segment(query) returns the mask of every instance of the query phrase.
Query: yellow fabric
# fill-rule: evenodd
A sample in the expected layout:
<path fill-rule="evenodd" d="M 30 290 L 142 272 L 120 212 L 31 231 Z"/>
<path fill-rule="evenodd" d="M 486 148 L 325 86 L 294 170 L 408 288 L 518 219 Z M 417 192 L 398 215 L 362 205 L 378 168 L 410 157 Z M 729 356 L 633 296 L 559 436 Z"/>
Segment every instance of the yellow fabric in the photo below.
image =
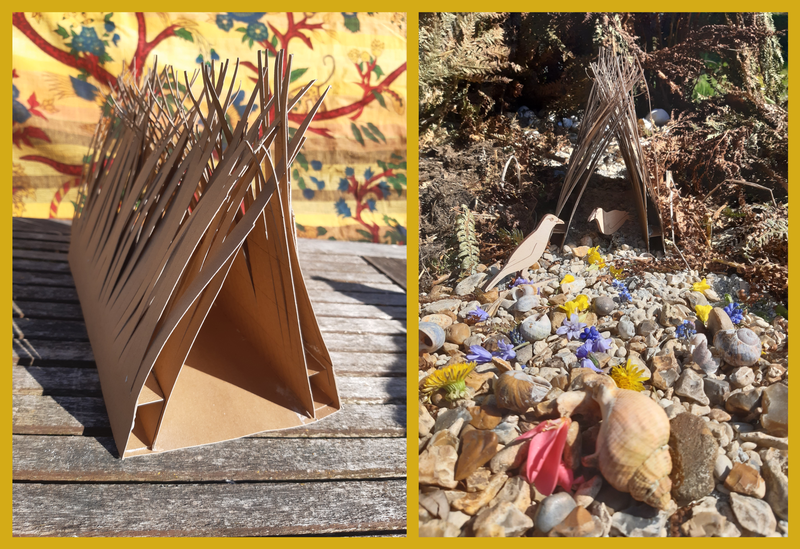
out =
<path fill-rule="evenodd" d="M 293 168 L 293 201 L 299 237 L 406 243 L 406 19 L 403 13 L 29 13 L 13 15 L 13 191 L 15 216 L 71 218 L 81 167 L 108 91 L 125 64 L 147 70 L 157 57 L 159 67 L 169 64 L 190 74 L 203 63 L 238 59 L 242 91 L 235 105 L 243 109 L 252 89 L 258 50 L 286 48 L 293 56 L 293 90 L 316 78 L 317 83 L 293 112 L 303 114 L 328 85 L 331 89 L 307 136 L 307 141 Z"/>

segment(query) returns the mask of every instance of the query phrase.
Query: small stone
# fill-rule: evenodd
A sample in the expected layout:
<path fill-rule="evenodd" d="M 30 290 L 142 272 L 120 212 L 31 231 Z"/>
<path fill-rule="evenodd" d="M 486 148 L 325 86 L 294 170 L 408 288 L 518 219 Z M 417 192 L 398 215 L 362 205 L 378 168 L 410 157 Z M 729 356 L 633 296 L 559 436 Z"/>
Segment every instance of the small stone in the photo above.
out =
<path fill-rule="evenodd" d="M 492 364 L 497 367 L 498 371 L 502 373 L 507 372 L 514 370 L 513 366 L 507 361 L 499 357 L 493 356 L 492 359 Z"/>
<path fill-rule="evenodd" d="M 724 454 L 719 454 L 716 459 L 714 466 L 714 476 L 717 481 L 723 482 L 726 478 L 728 474 L 732 469 L 733 465 L 730 459 Z"/>
<path fill-rule="evenodd" d="M 500 408 L 492 404 L 485 404 L 478 407 L 471 407 L 467 409 L 472 417 L 470 424 L 477 429 L 490 430 L 495 428 L 502 420 L 504 413 Z"/>
<path fill-rule="evenodd" d="M 487 292 L 479 293 L 478 297 L 478 301 L 482 304 L 489 304 L 495 302 L 499 297 L 499 291 L 497 288 L 493 288 L 493 289 Z"/>
<path fill-rule="evenodd" d="M 449 522 L 441 519 L 434 519 L 419 525 L 419 537 L 459 537 L 461 532 L 460 528 Z"/>
<path fill-rule="evenodd" d="M 663 326 L 667 327 L 680 325 L 684 319 L 679 310 L 665 301 L 659 314 L 659 323 Z"/>
<path fill-rule="evenodd" d="M 426 408 L 420 401 L 419 406 L 419 436 L 422 437 L 429 435 L 431 430 L 435 424 L 435 421 Z"/>
<path fill-rule="evenodd" d="M 655 321 L 647 319 L 649 320 L 642 320 L 637 327 L 637 334 L 642 336 L 646 336 L 651 334 L 658 329 L 658 325 Z"/>
<path fill-rule="evenodd" d="M 696 416 L 704 416 L 710 413 L 711 409 L 709 406 L 701 406 L 697 404 L 693 403 L 690 406 L 690 413 Z"/>
<path fill-rule="evenodd" d="M 764 389 L 762 401 L 763 413 L 761 416 L 761 424 L 768 434 L 775 436 L 782 437 L 788 436 L 788 387 L 781 383 L 776 383 Z"/>
<path fill-rule="evenodd" d="M 690 291 L 683 295 L 692 310 L 695 310 L 696 305 L 708 305 L 708 302 L 704 295 L 699 292 L 694 291 Z"/>
<path fill-rule="evenodd" d="M 631 321 L 626 318 L 619 319 L 617 326 L 617 331 L 619 338 L 626 341 L 631 339 L 635 334 L 635 326 Z"/>
<path fill-rule="evenodd" d="M 642 504 L 613 514 L 611 524 L 611 536 L 639 537 L 662 537 L 666 535 L 665 528 L 667 517 L 666 512 L 656 510 L 648 505 Z"/>
<path fill-rule="evenodd" d="M 665 391 L 674 385 L 678 378 L 681 372 L 680 365 L 672 353 L 654 355 L 651 360 L 652 380 L 653 385 L 657 388 Z"/>
<path fill-rule="evenodd" d="M 705 289 L 703 292 L 704 296 L 711 302 L 716 302 L 720 301 L 720 297 L 719 296 L 713 289 L 709 288 L 710 289 Z"/>
<path fill-rule="evenodd" d="M 710 402 L 704 391 L 704 385 L 703 378 L 691 369 L 684 369 L 674 386 L 674 392 L 679 396 L 690 399 L 699 404 L 709 406 Z"/>
<path fill-rule="evenodd" d="M 596 475 L 579 485 L 574 495 L 577 504 L 587 508 L 592 504 L 599 493 L 603 485 L 603 477 L 600 475 Z"/>
<path fill-rule="evenodd" d="M 505 472 L 509 470 L 518 468 L 521 465 L 526 453 L 522 451 L 526 444 L 519 443 L 509 445 L 501 450 L 490 460 L 489 467 L 493 473 Z"/>
<path fill-rule="evenodd" d="M 535 344 L 533 345 L 526 345 L 516 350 L 516 362 L 524 367 L 534 356 L 534 352 Z M 541 340 L 535 343 L 545 343 Z"/>
<path fill-rule="evenodd" d="M 498 473 L 491 477 L 488 485 L 485 490 L 471 494 L 467 494 L 451 503 L 451 510 L 462 511 L 469 515 L 474 515 L 490 502 L 496 495 L 509 477 L 503 473 Z"/>
<path fill-rule="evenodd" d="M 755 469 L 743 463 L 735 463 L 726 478 L 724 484 L 725 488 L 734 492 L 745 495 L 762 499 L 766 492 L 766 485 L 764 480 Z"/>
<path fill-rule="evenodd" d="M 706 326 L 710 334 L 709 341 L 713 341 L 714 336 L 718 331 L 727 330 L 734 330 L 735 327 L 728 314 L 724 310 L 723 308 L 718 307 L 714 307 L 709 314 Z"/>
<path fill-rule="evenodd" d="M 452 318 L 444 314 L 430 314 L 420 319 L 420 322 L 430 322 L 438 325 L 442 328 L 445 329 L 450 326 L 453 322 Z"/>
<path fill-rule="evenodd" d="M 464 481 L 467 493 L 472 493 L 484 490 L 488 485 L 489 479 L 491 475 L 490 471 L 488 469 L 481 467 L 469 475 Z"/>
<path fill-rule="evenodd" d="M 434 433 L 446 429 L 448 429 L 455 424 L 457 420 L 462 419 L 463 424 L 467 424 L 473 419 L 467 410 L 459 407 L 460 408 L 456 408 L 445 410 L 441 410 L 437 416 L 433 430 Z"/>
<path fill-rule="evenodd" d="M 445 300 L 435 301 L 424 306 L 422 310 L 422 314 L 431 314 L 440 313 L 444 311 L 454 311 L 461 305 L 462 301 L 459 299 L 447 299 Z"/>
<path fill-rule="evenodd" d="M 757 388 L 739 389 L 732 391 L 725 401 L 725 410 L 733 414 L 744 415 L 750 414 L 758 405 L 761 399 L 762 387 Z"/>
<path fill-rule="evenodd" d="M 575 277 L 575 280 L 571 282 L 562 284 L 560 285 L 561 291 L 565 294 L 577 294 L 586 287 L 586 283 L 584 277 Z"/>
<path fill-rule="evenodd" d="M 735 388 L 741 388 L 750 385 L 754 382 L 755 375 L 752 369 L 748 367 L 739 367 L 730 376 L 731 385 Z"/>
<path fill-rule="evenodd" d="M 445 328 L 446 341 L 452 343 L 459 345 L 463 344 L 465 340 L 471 336 L 471 329 L 467 324 L 461 323 L 455 323 Z"/>
<path fill-rule="evenodd" d="M 545 497 L 538 507 L 534 522 L 537 530 L 547 534 L 557 525 L 564 521 L 576 506 L 575 501 L 569 493 L 563 492 Z"/>
<path fill-rule="evenodd" d="M 510 502 L 502 502 L 497 505 L 481 510 L 478 514 L 473 525 L 473 529 L 476 537 L 517 537 L 521 536 L 533 526 L 533 521 L 530 517 L 526 515 Z"/>
<path fill-rule="evenodd" d="M 487 273 L 477 273 L 464 279 L 456 285 L 455 290 L 456 295 L 463 296 L 471 294 L 480 283 L 487 277 Z"/>
<path fill-rule="evenodd" d="M 747 433 L 742 433 L 738 436 L 742 442 L 752 442 L 761 447 L 782 449 L 783 450 L 788 450 L 788 437 L 777 437 L 769 435 L 759 431 Z"/>
<path fill-rule="evenodd" d="M 497 495 L 489 505 L 492 506 L 502 502 L 508 502 L 513 504 L 520 512 L 524 512 L 531 506 L 531 487 L 522 476 L 517 476 L 509 479 Z"/>
<path fill-rule="evenodd" d="M 693 537 L 740 537 L 741 533 L 738 528 L 723 515 L 714 511 L 705 511 L 701 512 L 695 512 L 690 520 L 681 525 L 681 532 L 684 536 Z"/>
<path fill-rule="evenodd" d="M 719 408 L 715 408 L 710 411 L 708 415 L 710 419 L 720 422 L 726 422 L 731 420 L 731 415 Z"/>
<path fill-rule="evenodd" d="M 573 256 L 577 258 L 582 259 L 587 256 L 587 255 L 589 251 L 589 246 L 578 246 L 580 247 L 573 248 L 572 251 Z"/>
<path fill-rule="evenodd" d="M 505 422 L 500 424 L 491 431 L 497 435 L 499 444 L 507 445 L 517 438 L 519 434 L 515 425 L 507 422 Z"/>
<path fill-rule="evenodd" d="M 737 520 L 744 530 L 756 535 L 764 536 L 768 536 L 774 533 L 777 525 L 775 516 L 772 511 L 768 503 L 764 501 L 732 492 L 730 495 L 732 510 Z"/>
<path fill-rule="evenodd" d="M 428 511 L 429 515 L 433 517 L 441 517 L 444 521 L 448 519 L 450 512 L 449 503 L 443 491 L 437 489 L 430 492 L 420 495 L 419 502 L 420 507 Z"/>
<path fill-rule="evenodd" d="M 594 310 L 598 317 L 606 316 L 612 313 L 616 308 L 616 304 L 612 298 L 607 296 L 600 296 L 594 298 L 593 302 L 593 306 Z"/>
<path fill-rule="evenodd" d="M 709 399 L 711 405 L 722 405 L 725 401 L 730 393 L 730 385 L 727 381 L 706 377 L 703 381 L 705 393 Z"/>
<path fill-rule="evenodd" d="M 576 506 L 562 522 L 554 527 L 549 533 L 549 537 L 600 537 L 602 534 L 602 525 L 599 519 L 595 519 L 583 506 Z"/>
<path fill-rule="evenodd" d="M 779 519 L 788 520 L 788 495 L 789 491 L 788 476 L 788 452 L 775 449 L 770 449 L 762 453 L 764 460 L 762 471 L 766 484 L 766 494 L 764 499 L 770 506 Z"/>
<path fill-rule="evenodd" d="M 679 506 L 683 506 L 712 492 L 715 486 L 713 473 L 719 446 L 714 436 L 703 420 L 696 416 L 684 413 L 680 414 L 670 421 L 669 449 L 673 466 L 670 475 L 672 482 L 672 495 Z"/>
<path fill-rule="evenodd" d="M 462 448 L 456 467 L 454 477 L 456 481 L 465 479 L 480 467 L 487 463 L 497 452 L 498 437 L 493 431 L 476 430 L 466 433 L 462 438 Z"/>
<path fill-rule="evenodd" d="M 454 471 L 458 455 L 456 449 L 451 445 L 431 446 L 429 445 L 419 457 L 419 483 L 423 485 L 437 485 L 445 488 L 452 489 L 456 487 L 458 483 L 454 478 Z"/>

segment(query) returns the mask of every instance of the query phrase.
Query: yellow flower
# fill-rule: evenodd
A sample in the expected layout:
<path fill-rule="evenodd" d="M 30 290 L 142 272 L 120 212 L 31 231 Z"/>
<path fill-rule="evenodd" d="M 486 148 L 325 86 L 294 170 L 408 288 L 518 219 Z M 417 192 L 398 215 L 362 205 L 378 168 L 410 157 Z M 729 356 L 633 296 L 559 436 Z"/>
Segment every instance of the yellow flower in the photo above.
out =
<path fill-rule="evenodd" d="M 693 284 L 693 288 L 692 286 L 693 291 L 702 292 L 707 289 L 711 288 L 709 284 L 707 282 L 705 278 L 703 278 L 701 282 L 697 282 Z"/>
<path fill-rule="evenodd" d="M 370 56 L 369 52 L 365 51 L 362 51 L 361 54 L 361 60 L 366 63 L 368 63 L 370 60 Z"/>
<path fill-rule="evenodd" d="M 605 262 L 598 250 L 599 246 L 593 247 L 595 248 L 590 248 L 588 254 L 587 259 L 590 264 L 597 264 L 599 268 L 605 267 Z"/>
<path fill-rule="evenodd" d="M 360 58 L 360 54 L 359 50 L 355 49 L 351 49 L 348 53 L 348 57 L 352 63 L 358 63 Z"/>
<path fill-rule="evenodd" d="M 420 392 L 424 394 L 428 394 L 441 389 L 445 391 L 445 398 L 451 401 L 466 397 L 467 391 L 465 380 L 468 375 L 476 366 L 475 362 L 468 363 L 459 363 L 446 366 L 434 372 L 424 379 L 420 387 Z"/>
<path fill-rule="evenodd" d="M 569 274 L 567 274 L 560 283 L 561 285 L 569 283 L 574 282 L 575 279 L 573 275 Z"/>
<path fill-rule="evenodd" d="M 617 268 L 612 265 L 608 266 L 610 272 L 616 279 L 620 280 L 623 278 L 622 275 L 624 269 L 622 268 Z"/>
<path fill-rule="evenodd" d="M 576 298 L 561 305 L 560 308 L 566 311 L 567 315 L 567 318 L 571 318 L 571 314 L 576 314 L 587 309 L 589 305 L 588 298 L 585 294 L 579 294 Z"/>
<path fill-rule="evenodd" d="M 643 376 L 644 370 L 632 365 L 629 358 L 625 366 L 616 366 L 611 369 L 610 376 L 619 388 L 623 389 L 627 389 L 635 391 L 644 391 L 643 383 L 647 378 Z"/>
<path fill-rule="evenodd" d="M 696 305 L 695 310 L 698 317 L 704 323 L 706 323 L 708 319 L 710 311 L 712 310 L 712 305 Z"/>
<path fill-rule="evenodd" d="M 588 298 L 585 294 L 579 294 L 574 300 L 578 305 L 579 310 L 581 311 L 585 310 L 589 307 L 589 303 Z"/>
<path fill-rule="evenodd" d="M 381 41 L 376 39 L 371 42 L 371 52 L 374 58 L 378 58 L 384 50 L 384 43 Z"/>

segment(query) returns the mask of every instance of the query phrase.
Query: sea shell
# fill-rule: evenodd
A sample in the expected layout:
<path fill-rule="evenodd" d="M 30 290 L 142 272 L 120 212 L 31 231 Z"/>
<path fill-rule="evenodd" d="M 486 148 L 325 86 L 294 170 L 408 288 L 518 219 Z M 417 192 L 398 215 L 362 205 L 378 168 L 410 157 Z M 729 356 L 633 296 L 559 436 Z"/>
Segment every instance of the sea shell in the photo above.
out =
<path fill-rule="evenodd" d="M 524 295 L 516 301 L 514 306 L 514 310 L 522 313 L 527 312 L 540 305 L 540 301 L 538 296 L 532 295 Z"/>
<path fill-rule="evenodd" d="M 707 337 L 703 334 L 696 334 L 691 341 L 691 343 L 694 347 L 692 354 L 693 361 L 707 374 L 714 374 L 720 366 L 720 359 L 713 356 L 707 346 Z"/>
<path fill-rule="evenodd" d="M 517 370 L 503 373 L 494 384 L 495 396 L 498 406 L 520 413 L 524 413 L 530 408 L 543 400 L 553 386 L 545 379 L 529 375 Z"/>
<path fill-rule="evenodd" d="M 431 322 L 420 322 L 419 327 L 419 350 L 420 354 L 425 352 L 432 353 L 442 347 L 445 341 L 445 331 L 438 324 Z"/>
<path fill-rule="evenodd" d="M 533 342 L 544 339 L 551 335 L 552 325 L 550 320 L 545 313 L 540 313 L 540 314 L 527 317 L 518 327 L 519 332 L 526 341 Z"/>
<path fill-rule="evenodd" d="M 453 320 L 450 316 L 443 314 L 430 314 L 420 319 L 420 322 L 429 322 L 434 323 L 445 329 L 449 326 L 453 324 Z"/>
<path fill-rule="evenodd" d="M 635 500 L 644 502 L 658 509 L 666 509 L 669 504 L 672 484 L 669 476 L 672 466 L 668 445 L 670 426 L 667 414 L 657 403 L 641 393 L 611 387 L 607 384 L 598 384 L 594 391 L 594 398 L 600 405 L 603 420 L 598 435 L 595 455 L 601 472 L 606 480 L 617 490 L 630 493 Z"/>
<path fill-rule="evenodd" d="M 761 342 L 758 336 L 751 330 L 747 328 L 740 328 L 736 330 L 722 330 L 716 333 L 714 337 L 714 346 L 720 350 L 725 361 L 730 364 L 737 367 L 753 365 L 758 361 L 761 355 Z"/>

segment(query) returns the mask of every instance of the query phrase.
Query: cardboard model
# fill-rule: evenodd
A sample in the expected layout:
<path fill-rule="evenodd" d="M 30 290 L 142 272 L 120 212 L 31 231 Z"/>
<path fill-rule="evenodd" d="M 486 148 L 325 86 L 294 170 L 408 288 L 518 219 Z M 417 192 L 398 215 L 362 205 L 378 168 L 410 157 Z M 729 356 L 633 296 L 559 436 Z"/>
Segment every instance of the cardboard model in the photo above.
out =
<path fill-rule="evenodd" d="M 225 119 L 232 106 L 238 61 L 226 91 L 227 62 L 216 71 L 213 64 L 179 80 L 171 68 L 150 71 L 139 87 L 130 75 L 119 79 L 112 110 L 101 120 L 94 137 L 74 219 L 69 261 L 83 312 L 116 445 L 122 458 L 223 441 L 264 431 L 301 426 L 329 415 L 340 408 L 331 360 L 317 323 L 298 263 L 290 189 L 290 166 L 304 142 L 304 133 L 326 95 L 321 96 L 292 136 L 286 116 L 313 83 L 288 98 L 292 60 L 281 52 L 275 60 L 273 90 L 269 87 L 268 68 L 258 59 L 258 82 L 235 129 Z M 200 74 L 202 90 L 192 86 Z"/>
<path fill-rule="evenodd" d="M 599 207 L 593 210 L 587 220 L 590 221 L 594 220 L 600 232 L 605 235 L 611 235 L 621 228 L 622 226 L 630 217 L 628 212 L 620 210 L 605 211 Z"/>
<path fill-rule="evenodd" d="M 548 214 L 542 218 L 534 231 L 526 237 L 512 253 L 506 265 L 489 283 L 485 288 L 485 291 L 489 291 L 501 280 L 506 276 L 515 272 L 529 267 L 538 261 L 545 251 L 554 228 L 557 225 L 563 224 L 563 221 L 554 215 Z"/>

